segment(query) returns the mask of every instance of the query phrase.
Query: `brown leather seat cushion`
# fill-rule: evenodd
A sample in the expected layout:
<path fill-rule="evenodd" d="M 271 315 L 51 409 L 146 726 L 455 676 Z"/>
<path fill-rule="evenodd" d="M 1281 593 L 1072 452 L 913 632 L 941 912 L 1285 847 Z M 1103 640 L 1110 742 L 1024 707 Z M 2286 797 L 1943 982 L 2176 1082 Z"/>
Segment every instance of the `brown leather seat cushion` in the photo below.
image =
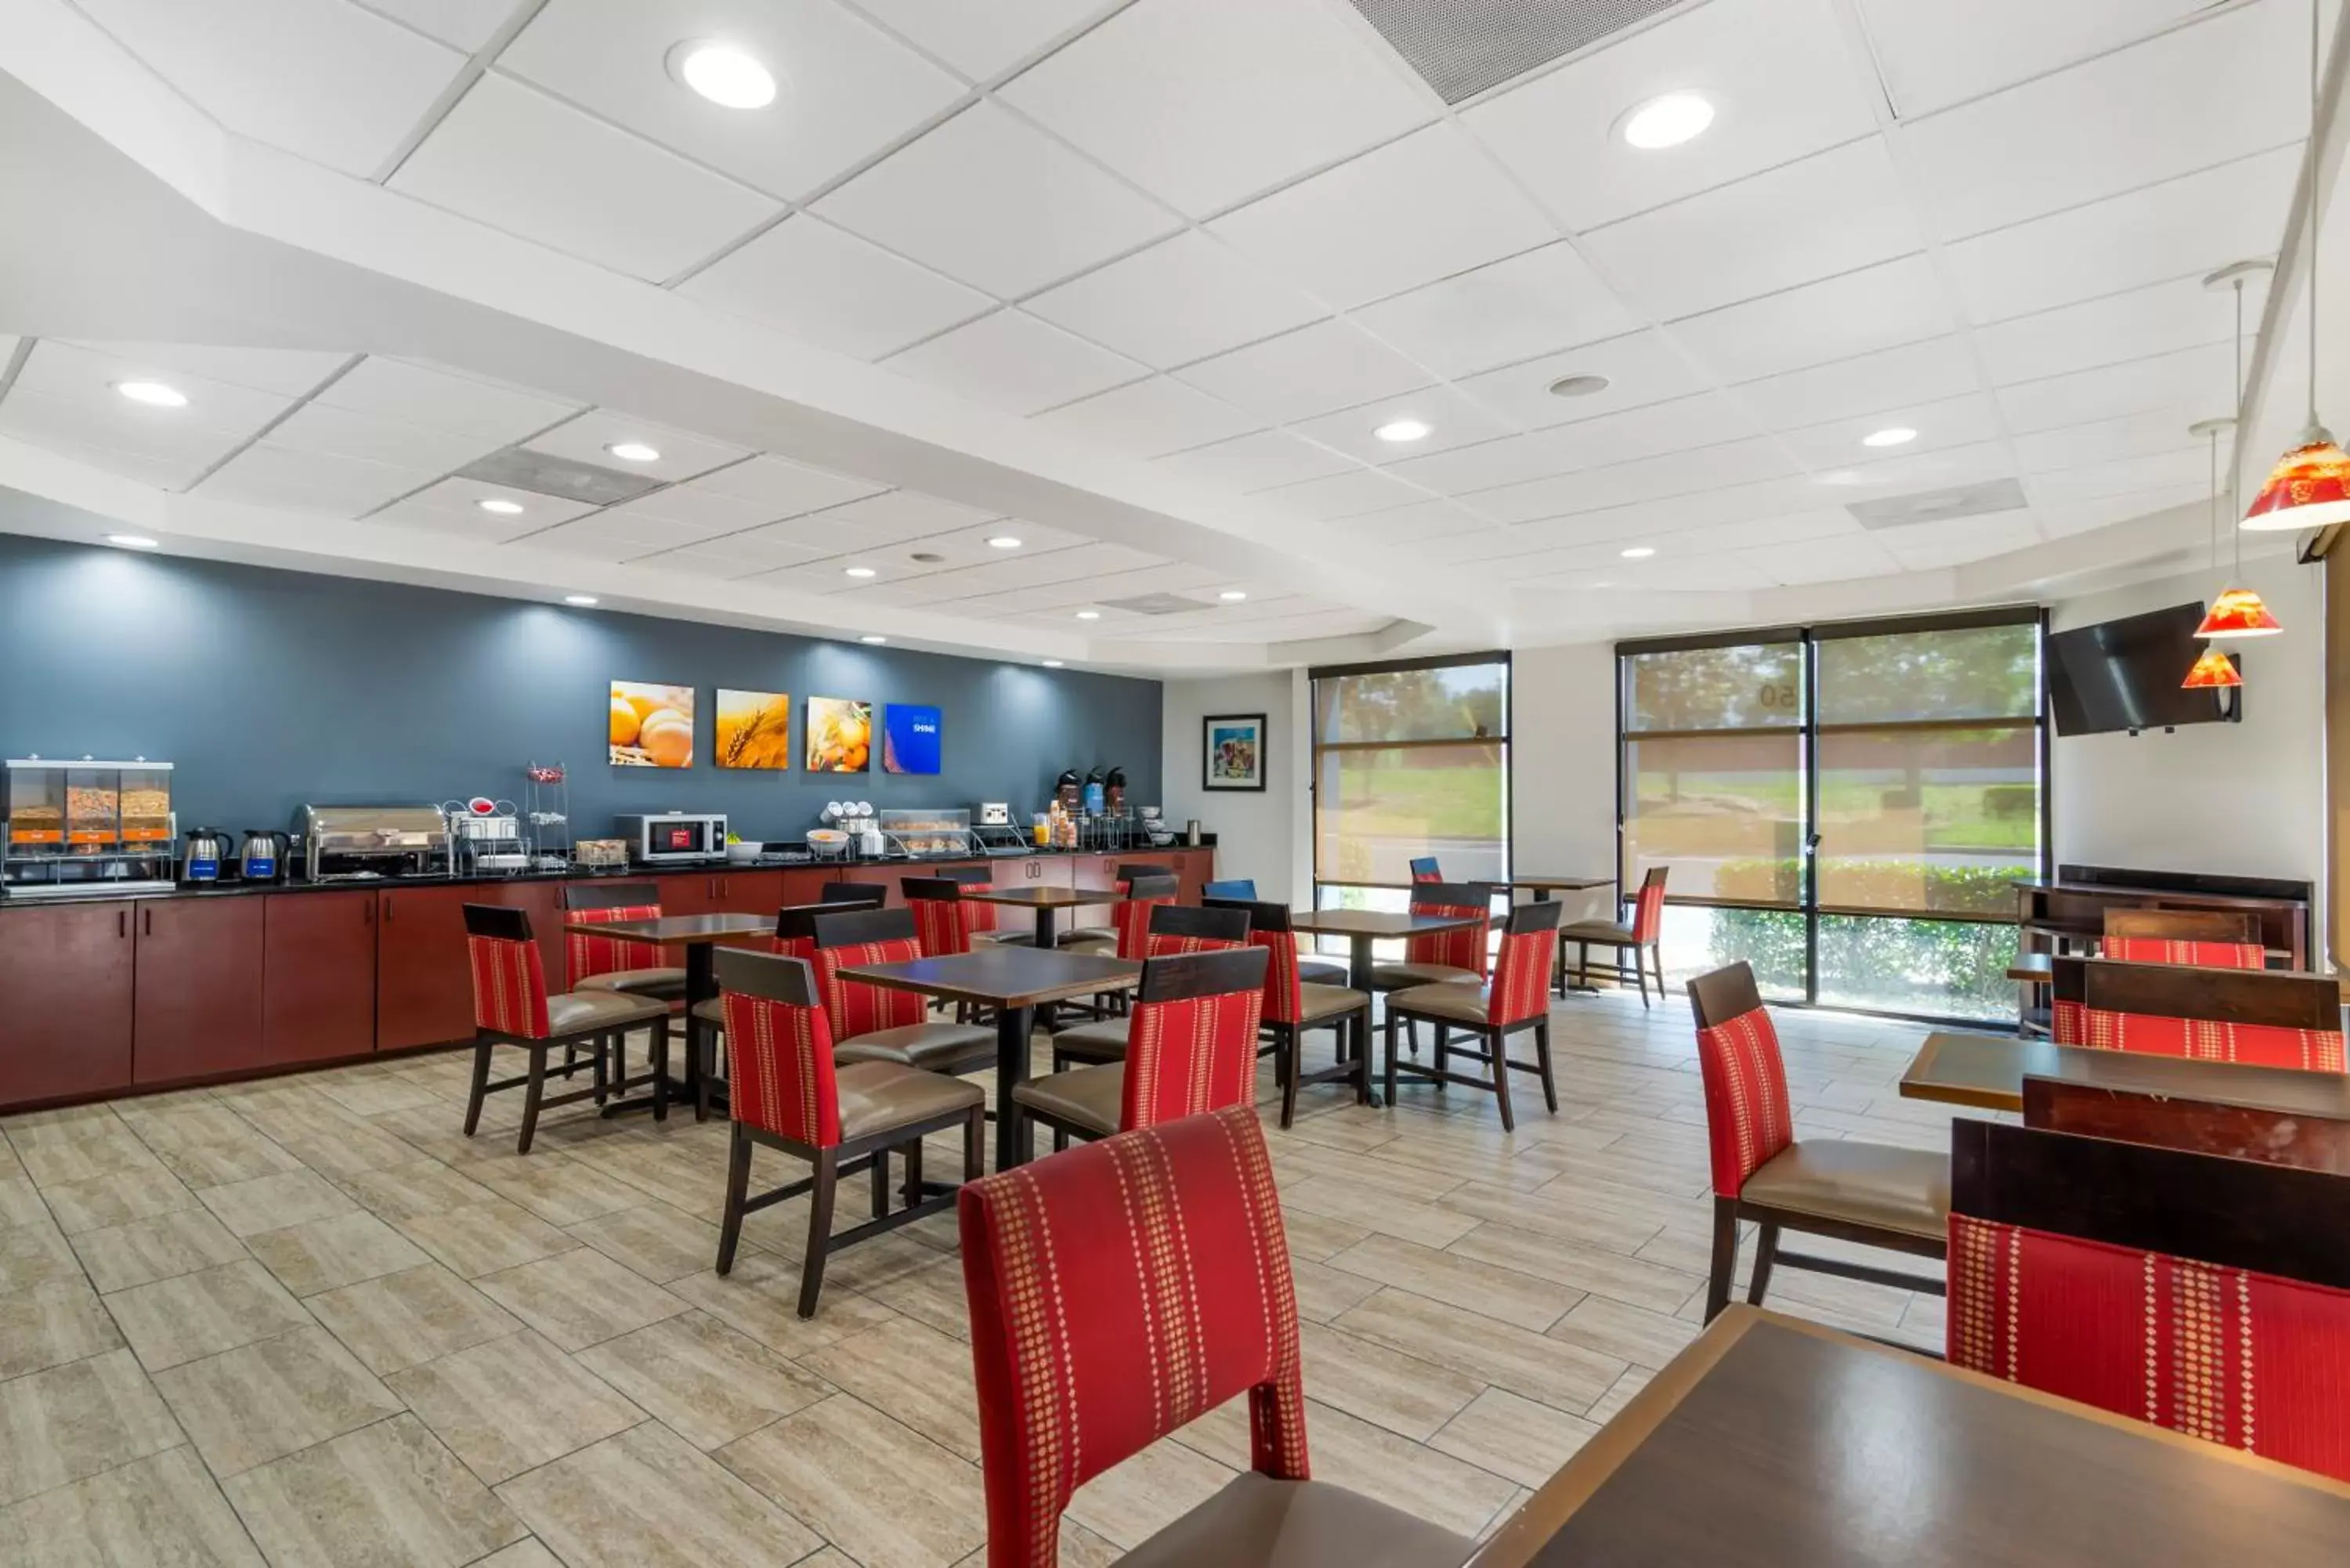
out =
<path fill-rule="evenodd" d="M 998 929 L 972 932 L 971 939 L 974 944 L 984 942 L 997 945 L 1033 946 L 1033 931 L 1018 929 Z"/>
<path fill-rule="evenodd" d="M 1065 1029 L 1053 1035 L 1053 1048 L 1057 1056 L 1095 1063 L 1121 1062 L 1127 1055 L 1131 1018 L 1117 1017 Z"/>
<path fill-rule="evenodd" d="M 1346 986 L 1348 978 L 1346 965 L 1335 961 L 1301 960 L 1296 967 L 1301 983 Z"/>
<path fill-rule="evenodd" d="M 1336 1018 L 1368 1006 L 1368 999 L 1366 993 L 1347 987 L 1302 983 L 1300 988 L 1303 1023 L 1313 1023 Z"/>
<path fill-rule="evenodd" d="M 1847 1223 L 1939 1240 L 1946 1235 L 1950 1199 L 1950 1166 L 1947 1155 L 1859 1141 L 1822 1139 L 1793 1144 L 1748 1177 L 1741 1191 L 1742 1200 Z"/>
<path fill-rule="evenodd" d="M 1237 1477 L 1208 1501 L 1159 1532 L 1120 1560 L 1123 1568 L 1458 1568 L 1475 1550 L 1475 1542 L 1379 1501 L 1330 1483 L 1281 1481 L 1251 1471 Z"/>
<path fill-rule="evenodd" d="M 723 1030 L 725 1025 L 723 996 L 709 999 L 692 1005 L 690 1011 L 693 1016 L 705 1023 Z"/>
<path fill-rule="evenodd" d="M 1449 983 L 1428 984 L 1389 994 L 1386 1004 L 1389 1016 L 1412 1015 L 1482 1028 L 1486 1023 L 1490 987 Z"/>
<path fill-rule="evenodd" d="M 1014 1087 L 1014 1097 L 1031 1110 L 1069 1126 L 1089 1129 L 1106 1137 L 1118 1132 L 1122 1108 L 1124 1064 L 1113 1063 L 1056 1072 L 1023 1082 Z"/>
<path fill-rule="evenodd" d="M 881 1062 L 940 1072 L 968 1070 L 994 1064 L 996 1040 L 993 1028 L 945 1023 L 925 1023 L 872 1032 L 835 1044 L 836 1063 Z"/>
<path fill-rule="evenodd" d="M 1629 945 L 1638 940 L 1629 926 L 1606 920 L 1587 920 L 1563 925 L 1558 931 L 1563 940 L 1577 940 L 1601 944 L 1615 943 Z"/>
<path fill-rule="evenodd" d="M 551 996 L 547 1002 L 550 1033 L 556 1035 L 583 1033 L 602 1029 L 622 1029 L 666 1018 L 669 1012 L 666 1002 L 653 998 L 606 991 L 572 992 Z"/>
<path fill-rule="evenodd" d="M 845 1140 L 968 1111 L 985 1103 L 983 1088 L 968 1081 L 879 1061 L 867 1061 L 839 1065 L 836 1076 L 842 1135 Z"/>
<path fill-rule="evenodd" d="M 1403 990 L 1423 985 L 1447 983 L 1483 984 L 1483 979 L 1473 971 L 1455 966 L 1432 963 L 1400 962 L 1375 965 L 1371 972 L 1373 988 L 1387 990 Z"/>
<path fill-rule="evenodd" d="M 656 967 L 608 972 L 583 979 L 575 986 L 575 991 L 609 991 L 658 996 L 665 1000 L 681 1000 L 686 995 L 687 973 L 682 968 Z"/>
<path fill-rule="evenodd" d="M 1058 933 L 1055 947 L 1066 951 L 1115 953 L 1118 940 L 1115 931 L 1099 929 L 1083 929 Z"/>

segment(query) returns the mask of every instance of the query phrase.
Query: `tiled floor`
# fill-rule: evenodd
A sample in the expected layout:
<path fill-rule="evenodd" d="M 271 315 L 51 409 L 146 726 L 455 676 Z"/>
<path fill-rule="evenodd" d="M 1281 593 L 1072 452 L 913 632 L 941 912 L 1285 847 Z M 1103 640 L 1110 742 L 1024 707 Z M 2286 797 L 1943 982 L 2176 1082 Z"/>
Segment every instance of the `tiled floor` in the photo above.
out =
<path fill-rule="evenodd" d="M 452 1054 L 0 1121 L 0 1562 L 328 1564 L 803 1564 L 812 1568 L 925 1568 L 980 1560 L 983 1512 L 960 1273 L 950 1214 L 836 1257 L 815 1322 L 794 1316 L 805 1200 L 754 1216 L 733 1275 L 712 1273 L 725 1127 L 557 1113 L 526 1158 L 512 1153 L 516 1095 L 494 1098 L 480 1137 L 458 1135 L 468 1057 Z M 1697 1330 L 1710 1218 L 1702 1104 L 1687 1010 L 1608 996 L 1556 1009 L 1562 1113 L 1551 1118 L 1523 1078 L 1519 1131 L 1503 1135 L 1488 1096 L 1406 1088 L 1400 1110 L 1369 1111 L 1324 1088 L 1274 1143 L 1303 1311 L 1315 1469 L 1473 1535 L 1504 1517 Z M 1944 1147 L 1948 1115 L 1893 1092 L 1920 1032 L 1901 1024 L 1785 1012 L 1780 1017 L 1802 1137 L 1851 1136 Z M 1219 1487 L 1248 1458 L 1245 1417 L 1234 1404 L 1082 1490 L 1069 1512 L 1064 1562 L 1103 1563 Z M 1939 1300 L 1782 1271 L 1772 1304 L 1878 1334 L 1939 1345 Z"/>

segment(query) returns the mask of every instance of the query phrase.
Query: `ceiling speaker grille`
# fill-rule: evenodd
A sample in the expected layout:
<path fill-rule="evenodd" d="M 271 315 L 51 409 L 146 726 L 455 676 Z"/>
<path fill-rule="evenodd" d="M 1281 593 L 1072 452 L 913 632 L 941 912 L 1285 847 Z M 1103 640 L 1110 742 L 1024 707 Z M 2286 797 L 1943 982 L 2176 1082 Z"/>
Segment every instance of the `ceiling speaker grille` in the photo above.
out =
<path fill-rule="evenodd" d="M 1352 0 L 1356 7 L 1448 104 L 1456 103 L 1594 43 L 1627 26 L 1671 8 L 1679 0 Z"/>
<path fill-rule="evenodd" d="M 1942 522 L 2020 509 L 2028 504 L 2018 482 L 2011 478 L 1857 502 L 1847 504 L 1846 510 L 1863 527 L 1873 530 Z"/>
<path fill-rule="evenodd" d="M 1110 607 L 1131 613 L 1151 616 L 1161 616 L 1215 608 L 1211 603 L 1171 593 L 1161 592 L 1140 596 L 1101 601 Z"/>

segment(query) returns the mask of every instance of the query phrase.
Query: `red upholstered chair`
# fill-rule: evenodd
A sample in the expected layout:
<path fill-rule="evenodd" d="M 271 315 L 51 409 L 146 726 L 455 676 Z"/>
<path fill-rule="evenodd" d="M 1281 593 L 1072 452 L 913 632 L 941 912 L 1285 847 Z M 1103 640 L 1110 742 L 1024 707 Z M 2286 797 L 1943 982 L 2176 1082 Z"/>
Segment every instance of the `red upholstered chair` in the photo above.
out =
<path fill-rule="evenodd" d="M 939 957 L 964 954 L 972 949 L 972 912 L 988 907 L 965 901 L 965 886 L 947 877 L 903 877 L 899 888 L 913 918 L 924 957 Z"/>
<path fill-rule="evenodd" d="M 1439 982 L 1388 993 L 1386 1005 L 1384 1069 L 1388 1104 L 1394 1104 L 1399 1074 L 1412 1081 L 1488 1089 L 1494 1093 L 1504 1129 L 1515 1127 L 1508 1075 L 1511 1069 L 1538 1073 L 1548 1110 L 1555 1113 L 1557 1101 L 1549 1038 L 1550 969 L 1563 906 L 1546 901 L 1513 906 L 1490 985 Z M 1398 1029 L 1424 1020 L 1435 1024 L 1436 1035 L 1430 1066 L 1398 1063 Z M 1534 1033 L 1537 1058 L 1534 1064 L 1511 1062 L 1506 1047 L 1509 1035 L 1529 1030 Z M 1449 1058 L 1457 1054 L 1485 1065 L 1491 1076 L 1471 1076 L 1451 1071 Z M 1465 1031 L 1479 1043 L 1475 1050 L 1454 1044 L 1454 1031 Z"/>
<path fill-rule="evenodd" d="M 1371 999 L 1366 991 L 1303 981 L 1296 936 L 1288 905 L 1264 901 L 1218 900 L 1211 908 L 1246 910 L 1250 919 L 1250 941 L 1269 950 L 1262 1027 L 1272 1041 L 1283 1095 L 1281 1126 L 1286 1130 L 1293 1123 L 1297 1091 L 1302 1085 L 1347 1081 L 1356 1083 L 1357 1103 L 1370 1102 L 1368 1037 Z M 1335 1065 L 1308 1074 L 1303 1070 L 1303 1042 L 1306 1033 L 1326 1027 L 1338 1037 Z"/>
<path fill-rule="evenodd" d="M 839 1062 L 877 1061 L 950 1074 L 977 1071 L 995 1064 L 995 1030 L 975 1024 L 929 1021 L 927 1001 L 920 995 L 841 978 L 842 970 L 873 964 L 910 961 L 924 956 L 915 933 L 914 914 L 905 909 L 821 912 L 815 918 L 815 965 Z"/>
<path fill-rule="evenodd" d="M 1309 1478 L 1296 1300 L 1270 1160 L 1253 1110 L 1237 1106 L 1118 1136 L 965 1185 L 958 1204 L 987 1499 L 987 1568 L 1057 1568 L 1060 1517 L 1076 1489 L 1206 1412 L 1244 1394 L 1249 1400 L 1253 1467 L 1191 1513 L 1171 1523 L 1121 1559 L 1125 1568 L 1456 1568 L 1473 1543 L 1379 1502 Z"/>
<path fill-rule="evenodd" d="M 953 1200 L 951 1188 L 927 1194 L 921 1173 L 922 1137 L 961 1126 L 964 1136 L 964 1181 L 981 1175 L 984 1095 L 977 1085 L 877 1060 L 837 1064 L 831 1033 L 808 962 L 774 955 L 722 949 L 714 958 L 735 1059 L 730 1098 L 732 1125 L 724 1214 L 715 1267 L 720 1275 L 731 1272 L 745 1214 L 808 1192 L 813 1197 L 797 1315 L 814 1316 L 828 1253 L 941 1210 Z M 831 1228 L 838 1178 L 861 1169 L 870 1172 L 872 1220 L 836 1235 Z M 764 1145 L 809 1163 L 809 1177 L 753 1196 L 748 1191 L 754 1147 Z M 891 1148 L 902 1149 L 906 1171 L 903 1207 L 890 1210 L 889 1160 Z"/>
<path fill-rule="evenodd" d="M 1156 902 L 1149 909 L 1149 928 L 1144 958 L 1159 958 L 1249 946 L 1249 917 L 1244 909 L 1192 907 Z M 1054 1067 L 1056 1072 L 1076 1064 L 1097 1064 L 1125 1060 L 1130 1019 L 1114 1016 L 1057 1031 L 1053 1036 Z"/>
<path fill-rule="evenodd" d="M 777 910 L 776 923 L 769 951 L 773 954 L 814 962 L 816 917 L 849 909 L 883 908 L 887 889 L 879 886 L 862 887 L 846 884 L 831 884 L 823 888 L 824 901 L 817 904 L 783 907 Z M 723 1033 L 725 1025 L 723 996 L 695 1004 L 693 1014 L 707 1029 Z"/>
<path fill-rule="evenodd" d="M 2057 1044 L 2335 1073 L 2346 1070 L 2338 982 L 2331 977 L 2280 971 L 2220 970 L 2059 956 L 2052 961 L 2052 1036 Z"/>
<path fill-rule="evenodd" d="M 1001 911 L 997 906 L 973 900 L 967 902 L 965 927 L 973 940 L 1026 945 L 1030 939 L 1027 930 L 1009 931 L 999 929 Z M 937 878 L 959 884 L 967 900 L 971 895 L 993 890 L 993 871 L 989 867 L 937 867 L 931 874 Z"/>
<path fill-rule="evenodd" d="M 475 1054 L 463 1132 L 474 1136 L 486 1094 L 521 1086 L 526 1092 L 516 1152 L 529 1153 L 543 1109 L 607 1096 L 607 1053 L 617 1053 L 619 1041 L 628 1029 L 649 1024 L 653 1032 L 653 1083 L 657 1120 L 666 1116 L 668 1003 L 656 998 L 608 990 L 581 991 L 549 996 L 542 959 L 526 911 L 507 906 L 463 905 L 476 1032 Z M 589 1054 L 597 1078 L 595 1086 L 550 1097 L 544 1094 L 550 1050 Z M 493 1052 L 500 1044 L 525 1049 L 529 1065 L 523 1075 L 494 1082 L 488 1078 Z"/>
<path fill-rule="evenodd" d="M 1017 1085 L 1012 1092 L 1032 1116 L 1055 1131 L 1055 1148 L 1066 1147 L 1070 1137 L 1097 1138 L 1230 1106 L 1253 1103 L 1268 950 L 1252 947 L 1146 960 L 1130 1019 L 1124 1060 L 1057 1071 Z"/>
<path fill-rule="evenodd" d="M 1368 985 L 1374 992 L 1408 990 L 1417 986 L 1438 983 L 1482 984 L 1489 974 L 1488 926 L 1480 926 L 1406 938 L 1403 961 L 1374 965 Z M 1409 909 L 1413 915 L 1490 919 L 1497 890 L 1490 884 L 1421 883 L 1412 888 Z"/>
<path fill-rule="evenodd" d="M 2101 956 L 2120 961 L 2176 964 L 2197 967 L 2257 970 L 2265 968 L 2265 950 L 2258 942 L 2247 944 L 2170 940 L 2147 937 L 2107 937 L 2102 944 Z"/>
<path fill-rule="evenodd" d="M 1950 1364 L 2345 1481 L 2350 1475 L 2350 1183 L 2331 1173 L 1960 1118 L 1952 1123 L 1947 1353 Z"/>
<path fill-rule="evenodd" d="M 1938 1154 L 1847 1139 L 1795 1140 L 1785 1073 L 1773 1024 L 1759 996 L 1750 966 L 1742 961 L 1692 980 L 1687 986 L 1696 1021 L 1715 1197 L 1711 1264 L 1705 1314 L 1708 1323 L 1727 1304 L 1734 1276 L 1741 1220 L 1758 1223 L 1757 1250 L 1747 1300 L 1760 1305 L 1774 1263 L 1940 1295 L 1942 1280 L 1891 1272 L 1839 1259 L 1782 1251 L 1781 1231 L 1796 1231 L 1935 1259 L 1944 1256 L 1950 1197 L 1948 1163 Z"/>
<path fill-rule="evenodd" d="M 664 963 L 665 950 L 654 944 L 566 929 L 567 984 L 571 991 L 607 990 L 656 996 L 664 1001 L 681 1001 L 686 993 L 685 970 Z M 658 919 L 662 914 L 657 885 L 647 882 L 597 882 L 567 884 L 561 889 L 567 924 Z"/>
<path fill-rule="evenodd" d="M 1562 987 L 1565 982 L 1565 947 L 1571 942 L 1576 946 L 1575 983 L 1587 984 L 1591 968 L 1588 950 L 1595 946 L 1611 948 L 1616 954 L 1611 971 L 1617 983 L 1629 977 L 1638 985 L 1644 1006 L 1648 1004 L 1648 982 L 1652 971 L 1659 1000 L 1666 994 L 1660 944 L 1668 867 L 1657 865 L 1647 871 L 1634 900 L 1630 922 L 1596 920 L 1574 922 L 1562 927 L 1559 932 Z M 1631 962 L 1624 961 L 1627 950 Z"/>
<path fill-rule="evenodd" d="M 1444 880 L 1438 859 L 1433 857 L 1414 857 L 1408 863 L 1411 881 L 1415 884 L 1440 883 Z"/>

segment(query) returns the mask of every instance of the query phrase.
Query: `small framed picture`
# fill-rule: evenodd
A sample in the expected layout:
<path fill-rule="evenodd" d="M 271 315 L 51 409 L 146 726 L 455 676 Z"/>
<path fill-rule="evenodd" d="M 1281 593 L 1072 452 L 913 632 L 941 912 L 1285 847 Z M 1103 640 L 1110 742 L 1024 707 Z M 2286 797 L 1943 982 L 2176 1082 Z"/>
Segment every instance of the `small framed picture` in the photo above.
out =
<path fill-rule="evenodd" d="M 1260 714 L 1208 716 L 1203 719 L 1204 763 L 1202 785 L 1207 790 L 1263 792 L 1267 788 L 1264 753 L 1268 716 Z"/>

